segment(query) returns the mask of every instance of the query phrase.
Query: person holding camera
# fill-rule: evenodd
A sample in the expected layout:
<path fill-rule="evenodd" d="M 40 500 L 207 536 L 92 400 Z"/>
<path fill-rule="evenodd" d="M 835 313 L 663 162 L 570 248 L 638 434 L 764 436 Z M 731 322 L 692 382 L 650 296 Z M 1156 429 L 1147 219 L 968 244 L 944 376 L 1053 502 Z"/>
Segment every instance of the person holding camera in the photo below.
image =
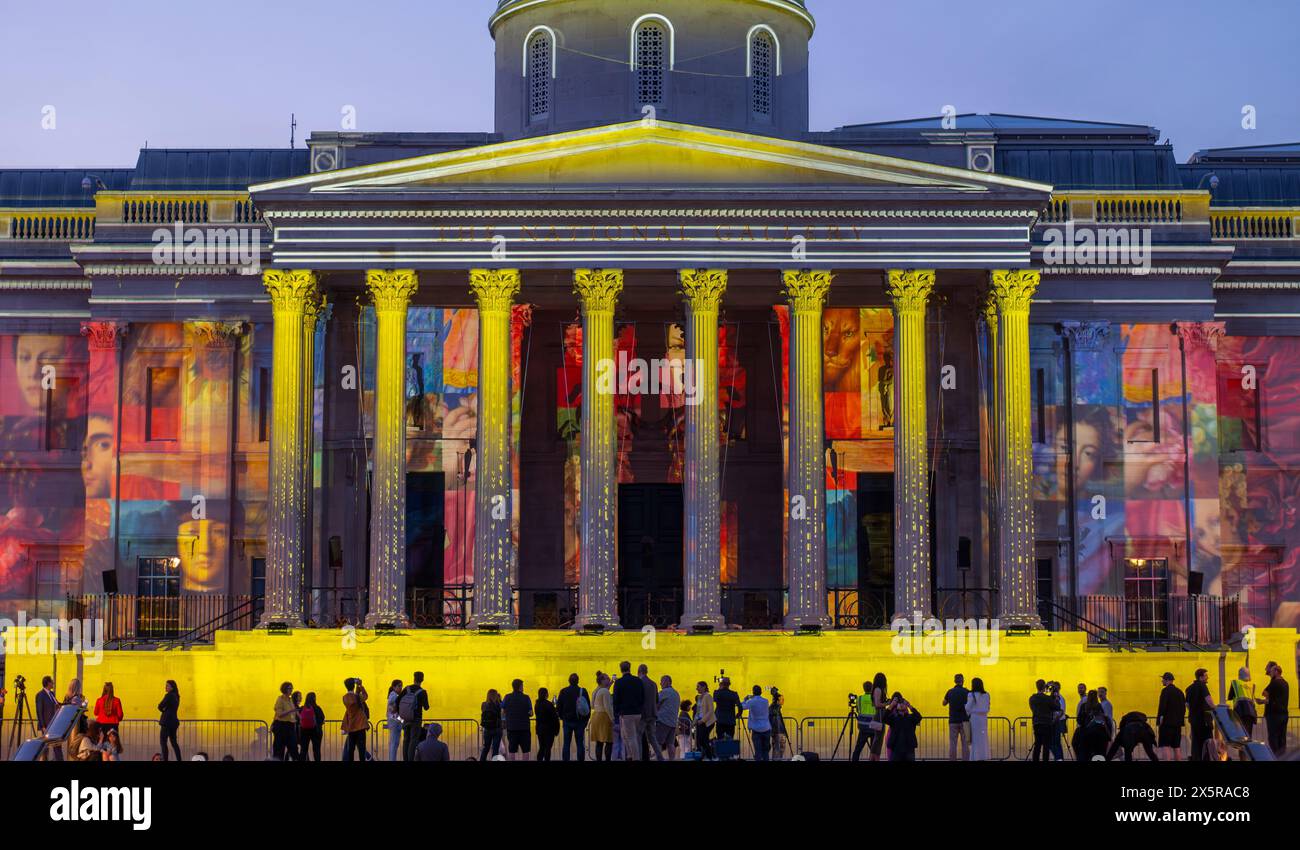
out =
<path fill-rule="evenodd" d="M 886 708 L 884 724 L 889 728 L 889 762 L 908 762 L 916 760 L 916 751 L 919 745 L 916 731 L 923 719 L 921 713 L 906 700 L 900 692 L 895 692 Z"/>
<path fill-rule="evenodd" d="M 359 677 L 350 677 L 344 680 L 345 693 L 342 699 L 345 711 L 341 726 L 343 734 L 347 735 L 343 749 L 342 760 L 346 762 L 354 760 L 354 755 L 362 762 L 369 760 L 366 748 L 366 734 L 369 726 L 366 707 L 368 695 Z"/>
<path fill-rule="evenodd" d="M 1051 753 L 1051 739 L 1055 732 L 1055 724 L 1058 705 L 1056 699 L 1047 693 L 1047 681 L 1040 679 L 1036 681 L 1036 693 L 1029 698 L 1029 706 L 1031 714 L 1033 734 L 1032 761 L 1050 761 Z"/>

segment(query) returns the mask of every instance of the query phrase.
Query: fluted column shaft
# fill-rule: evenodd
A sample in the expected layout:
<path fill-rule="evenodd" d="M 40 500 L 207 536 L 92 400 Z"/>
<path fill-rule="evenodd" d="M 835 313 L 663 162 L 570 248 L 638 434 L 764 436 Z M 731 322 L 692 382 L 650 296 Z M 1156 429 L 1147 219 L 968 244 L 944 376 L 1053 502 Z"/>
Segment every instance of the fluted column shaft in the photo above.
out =
<path fill-rule="evenodd" d="M 889 270 L 885 289 L 892 301 L 895 326 L 895 426 L 894 435 L 895 479 L 894 511 L 895 617 L 929 617 L 931 605 L 928 438 L 927 421 L 927 357 L 925 331 L 928 300 L 935 284 L 935 273 L 930 270 Z"/>
<path fill-rule="evenodd" d="M 367 629 L 379 626 L 401 628 L 409 626 L 405 603 L 406 583 L 406 482 L 405 365 L 407 313 L 410 299 L 418 287 L 416 272 L 409 270 L 369 270 L 367 274 L 367 286 L 376 312 L 377 336 L 373 462 L 370 531 L 370 580 L 369 609 L 365 623 Z"/>
<path fill-rule="evenodd" d="M 623 288 L 623 273 L 619 270 L 578 269 L 574 277 L 574 292 L 580 297 L 583 320 L 582 418 L 580 452 L 580 567 L 578 614 L 574 628 L 582 629 L 592 626 L 618 629 L 616 520 L 617 512 L 617 427 L 613 391 L 601 391 L 600 372 L 610 369 L 614 359 L 614 316 L 617 299 Z"/>
<path fill-rule="evenodd" d="M 1032 491 L 1033 458 L 1032 453 L 1029 324 L 1030 303 L 1039 283 L 1039 273 L 1025 270 L 999 271 L 990 273 L 990 295 L 997 306 L 999 333 L 997 386 L 1001 393 L 999 408 L 999 447 L 1001 451 L 999 500 L 1001 511 L 999 534 L 1000 552 L 1000 617 L 1002 626 L 1012 628 L 1042 628 L 1037 610 Z"/>
<path fill-rule="evenodd" d="M 303 468 L 304 439 L 302 414 L 304 403 L 303 345 L 305 317 L 310 304 L 318 302 L 317 278 L 310 270 L 277 270 L 264 271 L 264 284 L 271 298 L 273 314 L 272 423 L 270 444 L 269 501 L 267 527 L 268 557 L 264 609 L 259 626 L 284 625 L 291 628 L 301 626 L 302 596 L 301 592 L 305 561 L 302 546 L 302 529 L 307 513 Z"/>
<path fill-rule="evenodd" d="M 685 452 L 683 476 L 685 554 L 684 577 L 684 606 L 681 627 L 685 629 L 702 626 L 718 629 L 726 626 L 721 613 L 720 514 L 721 473 L 720 467 L 718 397 L 718 312 L 727 284 L 727 271 L 719 269 L 693 269 L 680 271 L 680 280 L 686 308 L 686 366 L 694 380 L 696 404 L 687 404 L 685 411 Z"/>
<path fill-rule="evenodd" d="M 325 311 L 325 301 L 323 293 L 318 292 L 306 305 L 304 312 L 302 354 L 303 392 L 301 438 L 303 442 L 302 459 L 303 488 L 305 509 L 300 529 L 301 545 L 304 566 L 302 581 L 305 591 L 309 591 L 315 580 L 314 560 L 314 396 L 316 331 L 318 323 Z M 312 601 L 306 598 L 303 603 L 309 607 Z"/>
<path fill-rule="evenodd" d="M 825 487 L 822 322 L 823 305 L 833 277 L 828 271 L 789 271 L 784 274 L 785 293 L 790 306 L 790 348 L 788 466 L 788 520 L 789 609 L 786 619 L 786 628 L 795 629 L 804 626 L 829 627 L 825 561 Z"/>
<path fill-rule="evenodd" d="M 471 270 L 470 283 L 479 308 L 479 400 L 476 473 L 476 513 L 474 567 L 474 599 L 470 627 L 512 628 L 516 624 L 510 575 L 513 545 L 511 536 L 512 486 L 510 455 L 511 344 L 510 330 L 513 301 L 520 289 L 521 277 L 517 270 Z"/>
<path fill-rule="evenodd" d="M 987 368 L 984 372 L 987 382 L 985 399 L 988 430 L 982 436 L 984 443 L 982 454 L 987 460 L 985 488 L 985 513 L 983 520 L 987 531 L 988 557 L 990 562 L 989 575 L 991 580 L 1001 582 L 997 565 L 1000 561 L 999 525 L 1001 520 L 1000 499 L 1002 454 L 1000 436 L 1002 420 L 998 360 L 1001 343 L 998 324 L 997 305 L 990 292 L 985 289 L 979 303 L 980 321 L 986 336 Z"/>

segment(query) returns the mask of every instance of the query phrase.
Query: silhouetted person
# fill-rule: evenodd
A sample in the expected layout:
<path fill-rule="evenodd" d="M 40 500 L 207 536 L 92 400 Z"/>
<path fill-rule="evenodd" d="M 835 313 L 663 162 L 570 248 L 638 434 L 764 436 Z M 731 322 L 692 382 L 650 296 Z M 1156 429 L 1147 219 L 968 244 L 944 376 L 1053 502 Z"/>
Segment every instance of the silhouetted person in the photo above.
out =
<path fill-rule="evenodd" d="M 1124 762 L 1132 761 L 1132 752 L 1139 744 L 1152 762 L 1159 761 L 1155 751 L 1156 737 L 1148 723 L 1147 715 L 1137 710 L 1126 714 L 1121 718 L 1118 733 L 1105 756 L 1107 761 L 1111 761 L 1122 747 L 1124 754 Z"/>

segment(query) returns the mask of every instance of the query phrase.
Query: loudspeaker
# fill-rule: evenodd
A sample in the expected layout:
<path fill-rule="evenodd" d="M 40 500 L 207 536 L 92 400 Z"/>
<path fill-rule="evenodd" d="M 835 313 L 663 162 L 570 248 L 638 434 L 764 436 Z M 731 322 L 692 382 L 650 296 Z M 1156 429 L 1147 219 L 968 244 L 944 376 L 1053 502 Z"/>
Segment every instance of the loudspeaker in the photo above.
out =
<path fill-rule="evenodd" d="M 958 569 L 965 570 L 971 569 L 972 565 L 972 542 L 969 537 L 961 536 L 958 542 Z"/>
<path fill-rule="evenodd" d="M 800 754 L 805 762 L 818 762 L 820 759 L 818 752 L 809 751 L 805 751 Z"/>
<path fill-rule="evenodd" d="M 106 594 L 114 594 L 118 593 L 117 573 L 115 569 L 112 569 L 103 571 L 102 576 L 103 587 Z"/>
<path fill-rule="evenodd" d="M 1203 594 L 1204 573 L 1194 570 L 1189 572 L 1188 579 L 1188 596 L 1194 596 Z"/>

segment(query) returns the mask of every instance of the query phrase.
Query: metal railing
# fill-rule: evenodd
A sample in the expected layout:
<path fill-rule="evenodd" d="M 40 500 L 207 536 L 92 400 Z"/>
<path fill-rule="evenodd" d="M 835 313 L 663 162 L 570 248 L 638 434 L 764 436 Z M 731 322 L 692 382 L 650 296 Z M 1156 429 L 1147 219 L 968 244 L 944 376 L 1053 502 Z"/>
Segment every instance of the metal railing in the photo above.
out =
<path fill-rule="evenodd" d="M 851 760 L 858 734 L 858 725 L 855 719 L 845 716 L 837 717 L 803 717 L 799 722 L 799 752 L 815 752 L 821 760 Z M 918 748 L 916 755 L 917 760 L 947 760 L 951 741 L 947 716 L 936 717 L 924 717 L 917 729 Z M 1013 758 L 1014 749 L 1011 721 L 1004 717 L 989 716 L 987 727 L 990 760 L 1004 761 Z M 864 749 L 861 759 L 868 759 L 868 751 Z"/>
<path fill-rule="evenodd" d="M 159 643 L 181 639 L 190 642 L 210 639 L 217 629 L 250 630 L 256 623 L 255 612 L 261 601 L 255 597 L 218 594 L 184 594 L 169 597 L 141 596 L 133 594 L 91 594 L 67 597 L 67 617 L 90 621 L 101 629 L 99 639 L 111 648 L 131 643 Z"/>
<path fill-rule="evenodd" d="M 1061 607 L 1091 626 L 1085 629 L 1093 642 L 1110 642 L 1106 635 L 1130 643 L 1153 644 L 1190 644 L 1194 649 L 1220 645 L 1239 630 L 1239 600 L 1235 597 L 1229 599 L 1213 596 L 1170 596 L 1159 600 L 1135 599 L 1118 596 L 1088 595 L 1065 600 Z"/>

